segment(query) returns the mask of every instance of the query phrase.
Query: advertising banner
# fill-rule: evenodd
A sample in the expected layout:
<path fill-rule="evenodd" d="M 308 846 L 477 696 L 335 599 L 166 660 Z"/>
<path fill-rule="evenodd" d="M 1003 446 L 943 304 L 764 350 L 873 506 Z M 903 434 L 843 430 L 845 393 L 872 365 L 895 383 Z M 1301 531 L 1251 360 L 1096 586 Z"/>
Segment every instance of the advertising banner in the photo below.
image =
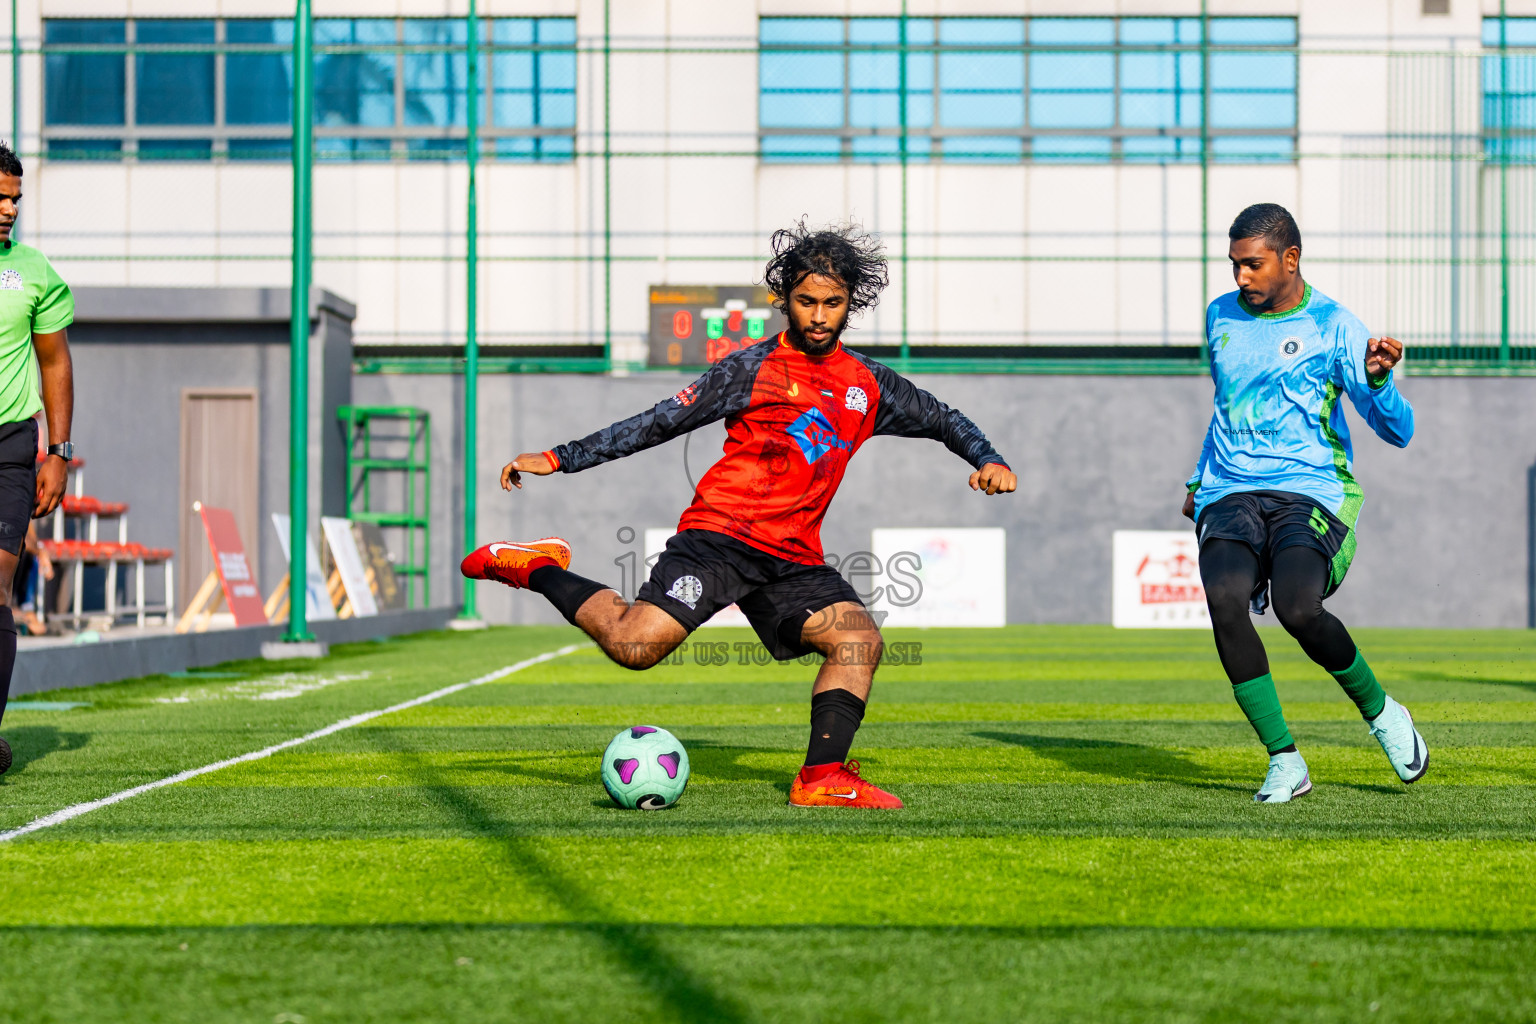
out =
<path fill-rule="evenodd" d="M 349 520 L 335 517 L 322 517 L 321 524 L 324 537 L 354 615 L 359 617 L 376 615 L 378 611 L 373 594 L 368 584 L 364 561 L 358 548 Z"/>
<path fill-rule="evenodd" d="M 871 595 L 866 602 L 873 611 L 889 611 L 885 624 L 895 626 L 1003 626 L 1006 622 L 1006 530 L 999 528 L 873 529 L 868 571 L 850 572 L 857 555 L 850 555 L 840 568 L 858 593 Z"/>
<path fill-rule="evenodd" d="M 233 615 L 236 626 L 267 625 L 268 621 L 253 569 L 250 565 L 232 511 L 199 504 L 197 508 L 205 530 L 226 606 Z"/>
<path fill-rule="evenodd" d="M 374 594 L 376 607 L 383 611 L 402 610 L 406 608 L 406 594 L 397 575 L 381 529 L 376 523 L 353 521 L 352 530 L 365 564 L 369 584 Z"/>
<path fill-rule="evenodd" d="M 327 582 L 313 538 L 306 533 L 306 579 L 303 584 L 306 597 L 306 618 L 313 621 L 336 619 L 336 611 L 329 597 Z M 291 564 L 290 542 L 291 518 L 285 513 L 272 513 L 272 519 L 280 540 L 285 562 Z M 292 589 L 297 590 L 297 581 L 292 581 Z"/>
<path fill-rule="evenodd" d="M 1209 617 L 1199 573 L 1197 540 L 1193 530 L 1167 531 L 1116 530 L 1112 535 L 1112 624 L 1118 628 L 1210 628 Z"/>

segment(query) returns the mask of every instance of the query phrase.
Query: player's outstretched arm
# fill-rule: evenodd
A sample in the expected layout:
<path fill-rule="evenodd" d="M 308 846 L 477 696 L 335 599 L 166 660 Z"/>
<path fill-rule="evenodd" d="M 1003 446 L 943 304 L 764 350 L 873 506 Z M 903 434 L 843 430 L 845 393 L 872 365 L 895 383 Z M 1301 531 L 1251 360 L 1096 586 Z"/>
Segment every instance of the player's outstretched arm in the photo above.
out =
<path fill-rule="evenodd" d="M 539 476 L 555 473 L 557 466 L 548 452 L 543 453 L 523 453 L 503 468 L 501 475 L 501 487 L 508 492 L 515 487 L 522 489 L 521 474 L 526 472 Z"/>
<path fill-rule="evenodd" d="M 976 424 L 958 410 L 950 407 L 881 363 L 857 356 L 870 369 L 881 389 L 873 434 L 935 439 L 976 468 L 968 480 L 971 488 L 988 494 L 1007 493 L 1016 489 L 1017 477 Z"/>
<path fill-rule="evenodd" d="M 1403 361 L 1403 344 L 1390 337 L 1361 339 L 1358 333 L 1352 346 L 1347 348 L 1346 365 L 1343 374 L 1346 390 L 1356 409 L 1380 438 L 1397 447 L 1406 447 L 1414 434 L 1414 417 L 1412 407 L 1398 390 L 1391 373 Z"/>
<path fill-rule="evenodd" d="M 690 385 L 652 408 L 545 453 L 525 453 L 503 470 L 503 487 L 518 486 L 515 474 L 526 471 L 540 475 L 551 472 L 574 473 L 643 451 L 747 408 L 750 403 L 756 373 L 769 349 L 763 345 L 727 356 Z"/>
<path fill-rule="evenodd" d="M 1017 486 L 1017 475 L 1006 466 L 998 463 L 990 463 L 970 475 L 969 484 L 972 490 L 981 490 L 990 495 L 1015 491 Z"/>

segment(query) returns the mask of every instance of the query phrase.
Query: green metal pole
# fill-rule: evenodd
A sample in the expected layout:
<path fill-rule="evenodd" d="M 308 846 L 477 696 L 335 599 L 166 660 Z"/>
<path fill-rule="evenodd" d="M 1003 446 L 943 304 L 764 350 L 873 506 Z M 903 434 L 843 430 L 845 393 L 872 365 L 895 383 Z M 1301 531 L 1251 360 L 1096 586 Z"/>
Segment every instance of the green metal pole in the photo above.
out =
<path fill-rule="evenodd" d="M 477 426 L 479 351 L 477 329 L 478 234 L 477 199 L 478 128 L 479 110 L 478 68 L 479 32 L 475 0 L 469 0 L 467 19 L 468 40 L 467 61 L 467 198 L 466 221 L 466 331 L 464 399 L 464 550 L 466 555 L 476 547 L 477 527 Z M 475 581 L 465 578 L 460 619 L 477 620 Z"/>
<path fill-rule="evenodd" d="M 10 13 L 11 35 L 12 120 L 11 143 L 14 152 L 20 155 L 22 148 L 21 142 L 20 66 L 21 50 L 18 33 L 18 8 L 19 0 L 12 0 Z"/>
<path fill-rule="evenodd" d="M 312 265 L 312 116 L 311 0 L 297 0 L 294 23 L 293 66 L 293 225 L 290 362 L 290 615 L 285 642 L 313 641 L 306 619 L 308 472 L 308 348 L 310 328 L 309 301 Z"/>
<path fill-rule="evenodd" d="M 903 369 L 907 368 L 910 356 L 908 304 L 908 270 L 909 227 L 908 210 L 908 165 L 909 161 L 907 92 L 908 30 L 908 0 L 902 0 L 899 27 L 899 49 L 898 96 L 900 133 L 899 150 L 901 181 L 901 276 L 900 309 L 901 314 L 900 363 Z"/>
<path fill-rule="evenodd" d="M 611 0 L 604 0 L 603 55 L 603 128 L 604 234 L 604 363 L 608 369 L 612 370 L 612 251 L 611 126 Z"/>
<path fill-rule="evenodd" d="M 1202 0 L 1200 19 L 1201 105 L 1200 239 L 1199 243 L 1201 278 L 1199 291 L 1201 336 L 1200 351 L 1202 363 L 1207 363 L 1210 357 L 1204 328 L 1205 320 L 1206 296 L 1209 289 L 1209 240 L 1209 194 L 1210 160 L 1209 111 L 1210 103 L 1209 38 L 1209 18 L 1206 0 Z"/>
<path fill-rule="evenodd" d="M 1511 84 L 1509 76 L 1507 33 L 1506 0 L 1501 0 L 1499 37 L 1500 55 L 1500 132 L 1501 146 L 1499 172 L 1500 198 L 1500 270 L 1501 274 L 1500 295 L 1500 334 L 1499 361 L 1502 366 L 1510 362 L 1510 283 L 1508 173 L 1510 154 L 1510 96 Z"/>

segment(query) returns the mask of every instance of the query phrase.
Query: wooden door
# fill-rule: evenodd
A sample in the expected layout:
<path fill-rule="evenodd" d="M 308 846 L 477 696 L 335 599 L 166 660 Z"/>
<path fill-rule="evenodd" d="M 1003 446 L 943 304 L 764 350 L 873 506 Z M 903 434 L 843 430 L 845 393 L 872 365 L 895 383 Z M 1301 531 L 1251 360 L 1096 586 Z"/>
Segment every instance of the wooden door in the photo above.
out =
<path fill-rule="evenodd" d="M 192 509 L 195 502 L 232 511 L 252 570 L 260 571 L 259 547 L 262 536 L 259 499 L 258 393 L 256 389 L 208 388 L 183 390 L 181 408 L 180 534 L 178 596 L 183 606 L 214 567 L 199 515 Z M 276 582 L 257 580 L 268 589 Z"/>

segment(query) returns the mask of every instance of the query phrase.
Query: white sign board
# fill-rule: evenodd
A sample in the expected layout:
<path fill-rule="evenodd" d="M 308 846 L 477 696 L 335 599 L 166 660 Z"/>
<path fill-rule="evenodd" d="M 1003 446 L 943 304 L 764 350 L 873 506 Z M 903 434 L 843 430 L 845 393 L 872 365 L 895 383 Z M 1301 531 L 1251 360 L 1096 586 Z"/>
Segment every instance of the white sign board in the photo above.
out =
<path fill-rule="evenodd" d="M 1003 528 L 935 528 L 927 529 L 876 529 L 871 532 L 876 586 L 869 603 L 872 610 L 890 612 L 884 624 L 894 626 L 1003 626 L 1006 622 L 1006 534 Z M 853 586 L 862 593 L 871 593 L 869 586 L 856 581 Z"/>
<path fill-rule="evenodd" d="M 646 528 L 645 533 L 645 567 L 644 572 L 647 579 L 659 556 L 665 549 L 667 541 L 677 532 L 666 528 Z M 707 627 L 750 627 L 750 622 L 735 604 L 731 604 L 718 612 L 703 624 Z"/>
<path fill-rule="evenodd" d="M 307 620 L 332 620 L 336 618 L 335 608 L 330 601 L 326 578 L 312 537 L 306 533 L 306 574 L 305 587 Z M 282 513 L 272 513 L 272 520 L 279 536 L 285 563 L 291 564 L 290 544 L 291 522 L 289 515 Z M 291 592 L 298 588 L 291 583 Z"/>
<path fill-rule="evenodd" d="M 1197 539 L 1192 529 L 1181 531 L 1142 531 L 1116 530 L 1113 535 L 1112 564 L 1112 623 L 1117 628 L 1210 628 L 1209 617 L 1199 573 Z"/>
<path fill-rule="evenodd" d="M 368 584 L 366 570 L 349 520 L 335 517 L 322 517 L 321 522 L 323 535 L 330 550 L 353 614 L 360 617 L 377 615 L 378 610 L 373 593 Z"/>

